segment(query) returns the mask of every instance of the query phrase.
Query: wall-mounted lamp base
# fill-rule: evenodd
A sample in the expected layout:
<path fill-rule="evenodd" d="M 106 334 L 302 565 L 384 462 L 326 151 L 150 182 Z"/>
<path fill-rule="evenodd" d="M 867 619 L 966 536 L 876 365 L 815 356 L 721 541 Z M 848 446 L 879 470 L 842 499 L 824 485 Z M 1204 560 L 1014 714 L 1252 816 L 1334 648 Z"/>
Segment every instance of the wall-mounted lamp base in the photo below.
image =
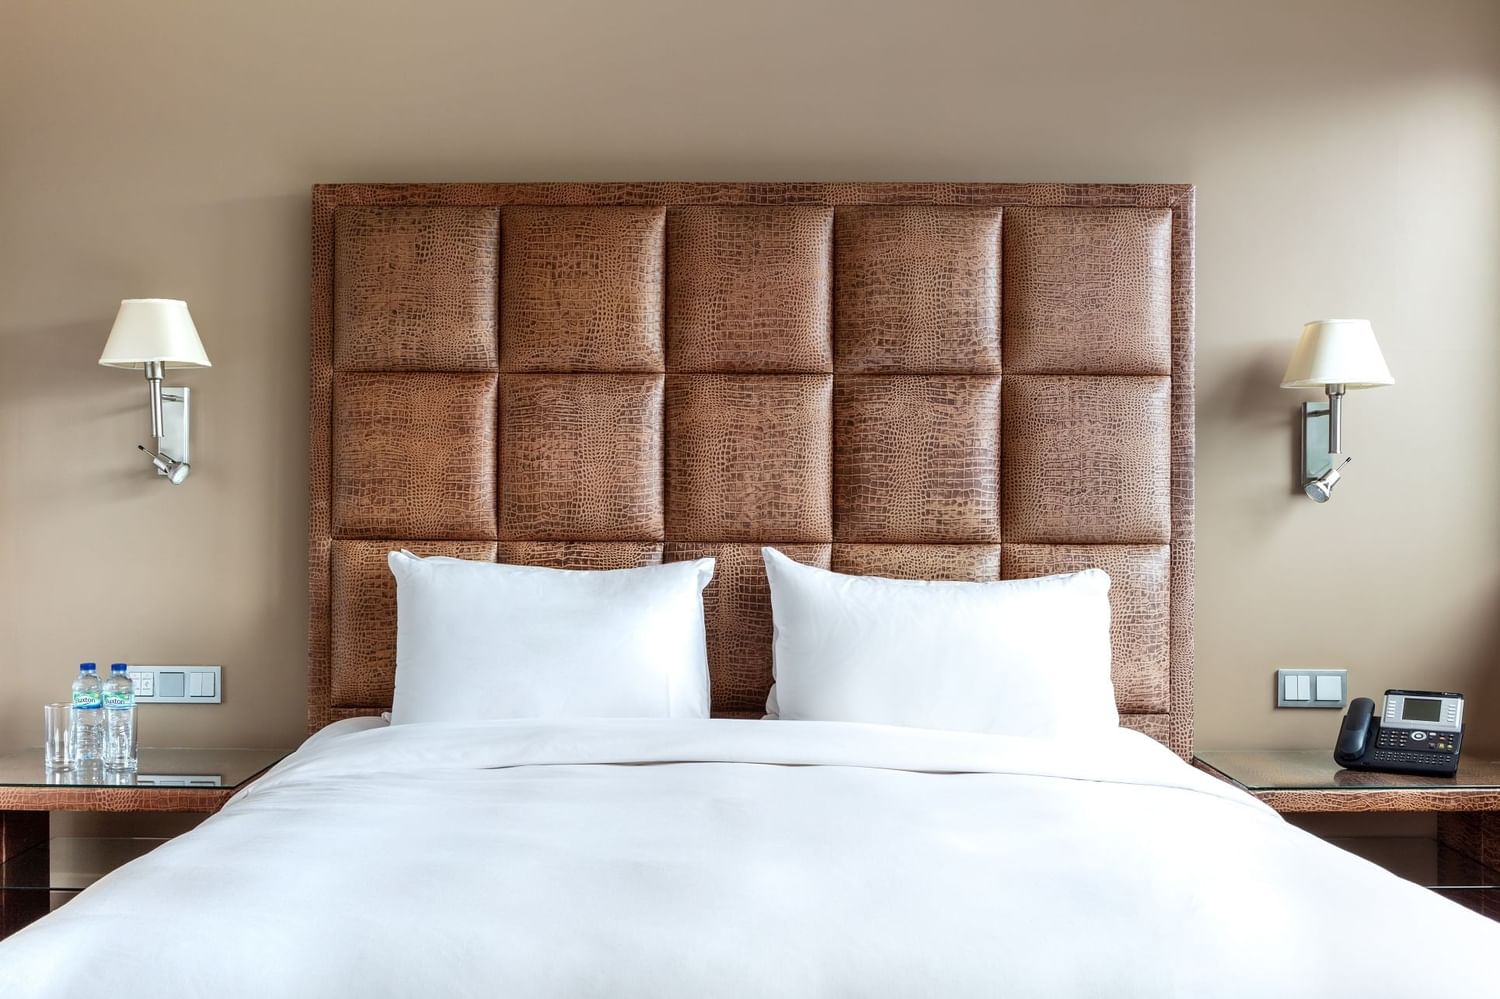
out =
<path fill-rule="evenodd" d="M 1322 475 L 1333 467 L 1333 455 L 1329 449 L 1329 431 L 1328 426 L 1329 402 L 1304 402 L 1302 406 L 1301 461 L 1303 486 Z"/>
<path fill-rule="evenodd" d="M 161 396 L 162 416 L 162 437 L 156 440 L 153 450 L 185 464 L 190 461 L 189 446 L 189 422 L 190 390 L 185 387 L 163 387 Z M 162 469 L 157 469 L 158 475 L 167 475 Z"/>

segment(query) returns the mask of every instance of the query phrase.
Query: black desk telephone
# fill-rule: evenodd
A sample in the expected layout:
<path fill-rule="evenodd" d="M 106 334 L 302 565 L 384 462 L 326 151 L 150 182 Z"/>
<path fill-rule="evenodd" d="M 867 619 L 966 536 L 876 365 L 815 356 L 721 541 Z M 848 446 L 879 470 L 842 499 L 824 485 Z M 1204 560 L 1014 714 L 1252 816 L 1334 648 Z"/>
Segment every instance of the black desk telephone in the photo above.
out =
<path fill-rule="evenodd" d="M 1373 699 L 1354 698 L 1343 721 L 1334 753 L 1335 761 L 1345 768 L 1438 776 L 1454 776 L 1457 770 L 1463 732 L 1463 695 L 1450 692 L 1387 690 L 1381 717 L 1375 717 Z"/>

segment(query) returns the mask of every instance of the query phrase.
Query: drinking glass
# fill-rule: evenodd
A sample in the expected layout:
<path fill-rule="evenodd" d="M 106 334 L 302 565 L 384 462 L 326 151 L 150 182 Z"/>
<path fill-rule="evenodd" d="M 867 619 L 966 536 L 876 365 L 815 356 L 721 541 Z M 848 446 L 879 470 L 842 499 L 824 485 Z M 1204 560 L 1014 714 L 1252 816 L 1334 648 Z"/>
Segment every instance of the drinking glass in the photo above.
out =
<path fill-rule="evenodd" d="M 44 705 L 45 740 L 44 745 L 44 759 L 48 769 L 61 770 L 69 769 L 71 764 L 71 740 L 72 706 L 68 703 L 50 703 Z"/>

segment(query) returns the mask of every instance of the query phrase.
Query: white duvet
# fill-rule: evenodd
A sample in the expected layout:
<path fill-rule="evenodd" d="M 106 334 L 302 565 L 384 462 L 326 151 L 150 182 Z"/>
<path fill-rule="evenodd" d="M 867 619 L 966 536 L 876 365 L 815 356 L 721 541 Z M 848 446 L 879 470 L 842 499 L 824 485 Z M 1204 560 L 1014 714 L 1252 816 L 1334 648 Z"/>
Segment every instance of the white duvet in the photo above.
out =
<path fill-rule="evenodd" d="M 346 723 L 326 730 L 199 828 L 105 878 L 62 909 L 0 944 L 0 997 L 213 997 L 350 996 L 643 997 L 1276 996 L 1495 995 L 1500 926 L 1293 828 L 1249 797 L 1188 767 L 1148 738 L 1123 730 L 1088 745 L 815 721 L 602 721 L 370 726 Z M 123 960 L 90 959 L 112 939 L 129 948 Z"/>

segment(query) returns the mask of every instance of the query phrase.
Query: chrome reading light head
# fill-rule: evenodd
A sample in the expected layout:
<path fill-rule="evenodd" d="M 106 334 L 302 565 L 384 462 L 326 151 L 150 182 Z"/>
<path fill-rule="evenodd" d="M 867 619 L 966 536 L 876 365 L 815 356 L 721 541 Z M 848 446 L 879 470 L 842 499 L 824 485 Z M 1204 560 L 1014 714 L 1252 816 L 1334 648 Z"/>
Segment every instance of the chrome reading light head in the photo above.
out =
<path fill-rule="evenodd" d="M 1326 502 L 1331 496 L 1331 492 L 1341 477 L 1341 470 L 1352 460 L 1352 456 L 1346 456 L 1339 466 L 1330 469 L 1307 483 L 1305 487 L 1306 495 L 1318 503 Z"/>
<path fill-rule="evenodd" d="M 150 456 L 153 464 L 161 474 L 165 475 L 170 483 L 174 485 L 180 484 L 187 479 L 190 473 L 190 466 L 188 462 L 176 460 L 148 449 L 142 445 L 138 445 L 138 449 Z"/>

